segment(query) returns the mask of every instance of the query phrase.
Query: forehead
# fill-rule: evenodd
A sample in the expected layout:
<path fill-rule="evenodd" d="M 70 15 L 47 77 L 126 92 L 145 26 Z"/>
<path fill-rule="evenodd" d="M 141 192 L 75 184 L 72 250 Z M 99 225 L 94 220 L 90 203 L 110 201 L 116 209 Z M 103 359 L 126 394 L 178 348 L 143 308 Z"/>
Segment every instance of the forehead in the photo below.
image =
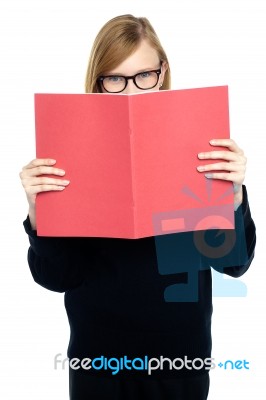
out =
<path fill-rule="evenodd" d="M 113 73 L 118 73 L 124 75 L 130 75 L 142 70 L 147 69 L 153 69 L 159 67 L 160 60 L 157 51 L 144 39 L 140 44 L 136 51 L 133 53 L 120 64 L 115 68 L 111 71 L 108 72 Z"/>

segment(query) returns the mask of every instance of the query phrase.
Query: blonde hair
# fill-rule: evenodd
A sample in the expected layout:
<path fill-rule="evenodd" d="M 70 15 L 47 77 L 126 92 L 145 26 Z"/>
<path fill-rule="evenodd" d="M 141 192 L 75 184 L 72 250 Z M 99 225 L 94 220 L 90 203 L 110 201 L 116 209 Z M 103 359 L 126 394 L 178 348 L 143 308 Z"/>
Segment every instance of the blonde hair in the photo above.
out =
<path fill-rule="evenodd" d="M 86 76 L 85 89 L 85 93 L 96 93 L 102 91 L 97 81 L 98 77 L 106 72 L 115 68 L 135 51 L 143 39 L 147 39 L 152 47 L 156 50 L 161 61 L 165 61 L 168 67 L 165 73 L 164 81 L 161 90 L 170 89 L 170 70 L 168 60 L 165 52 L 154 29 L 147 18 L 142 17 L 138 18 L 130 14 L 126 14 L 114 18 L 108 21 L 101 29 L 96 37 L 91 50 Z"/>

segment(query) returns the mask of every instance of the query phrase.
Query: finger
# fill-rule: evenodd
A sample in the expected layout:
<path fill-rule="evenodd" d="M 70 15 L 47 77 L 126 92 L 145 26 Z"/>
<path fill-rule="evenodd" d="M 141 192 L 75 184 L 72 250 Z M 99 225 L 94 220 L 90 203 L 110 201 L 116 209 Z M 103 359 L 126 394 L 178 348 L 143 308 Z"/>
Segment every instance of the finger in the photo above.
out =
<path fill-rule="evenodd" d="M 212 139 L 211 141 L 210 139 L 210 144 L 214 146 L 219 146 L 226 147 L 230 150 L 234 152 L 239 154 L 243 154 L 243 150 L 239 147 L 233 139 Z"/>
<path fill-rule="evenodd" d="M 66 186 L 71 182 L 68 180 L 63 180 L 46 177 L 37 177 L 35 178 L 26 179 L 22 180 L 22 183 L 25 188 L 26 187 L 42 185 L 51 185 Z"/>
<path fill-rule="evenodd" d="M 202 152 L 198 154 L 198 158 L 201 159 L 220 159 L 230 161 L 246 163 L 246 158 L 243 156 L 231 151 L 223 151 L 219 150 L 221 151 Z"/>
<path fill-rule="evenodd" d="M 212 151 L 210 152 L 202 152 L 198 154 L 198 158 L 201 159 L 221 159 L 229 161 L 236 161 L 238 157 L 236 154 L 230 151 Z"/>
<path fill-rule="evenodd" d="M 42 192 L 55 191 L 63 191 L 66 187 L 67 186 L 49 185 L 37 185 L 35 186 L 31 186 L 27 193 L 29 195 L 35 195 Z"/>
<path fill-rule="evenodd" d="M 37 167 L 43 165 L 48 165 L 46 166 L 54 165 L 56 162 L 56 160 L 48 158 L 43 158 L 45 159 L 35 159 L 33 160 L 22 168 L 23 169 L 27 169 Z"/>
<path fill-rule="evenodd" d="M 241 173 L 233 173 L 235 172 L 230 173 L 224 172 L 221 173 L 215 172 L 211 173 L 207 173 L 206 172 L 205 177 L 209 179 L 214 179 L 221 180 L 230 181 L 238 185 L 240 185 L 243 183 L 245 175 Z"/>
<path fill-rule="evenodd" d="M 53 175 L 63 176 L 65 173 L 65 171 L 61 169 L 57 168 L 41 165 L 36 167 L 22 170 L 20 174 L 21 179 L 27 178 L 30 177 L 34 177 L 46 174 Z"/>
<path fill-rule="evenodd" d="M 224 163 L 220 162 L 222 163 L 217 163 L 209 164 L 201 166 L 198 166 L 197 169 L 200 172 L 211 171 L 216 170 L 220 170 L 232 172 L 239 172 L 244 170 L 245 168 L 237 163 L 231 162 L 226 162 Z"/>

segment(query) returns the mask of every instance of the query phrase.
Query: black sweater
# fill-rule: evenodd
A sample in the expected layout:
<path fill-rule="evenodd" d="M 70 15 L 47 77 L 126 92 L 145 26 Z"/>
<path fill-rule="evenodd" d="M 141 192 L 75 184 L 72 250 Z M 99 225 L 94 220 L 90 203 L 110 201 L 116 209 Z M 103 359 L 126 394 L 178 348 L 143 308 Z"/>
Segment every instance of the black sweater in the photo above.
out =
<path fill-rule="evenodd" d="M 191 360 L 199 357 L 203 359 L 211 357 L 212 280 L 210 266 L 233 277 L 239 277 L 248 269 L 253 258 L 256 239 L 254 222 L 251 218 L 245 186 L 243 187 L 244 197 L 242 204 L 235 213 L 235 226 L 236 240 L 231 251 L 219 258 L 211 259 L 195 248 L 195 236 L 193 232 L 179 233 L 136 239 L 98 238 L 62 238 L 38 237 L 30 225 L 29 217 L 23 222 L 30 241 L 28 256 L 29 266 L 34 280 L 43 287 L 53 291 L 65 292 L 65 304 L 70 326 L 71 335 L 67 354 L 70 359 L 74 358 L 117 357 L 139 358 L 164 356 L 171 359 L 187 357 Z M 153 372 L 162 376 L 200 373 L 204 370 L 172 370 L 166 369 Z M 214 231 L 209 231 L 210 237 L 205 240 L 213 241 L 212 246 L 217 245 Z M 110 374 L 110 370 L 98 371 L 91 369 L 90 373 Z M 119 375 L 133 372 L 124 370 Z"/>

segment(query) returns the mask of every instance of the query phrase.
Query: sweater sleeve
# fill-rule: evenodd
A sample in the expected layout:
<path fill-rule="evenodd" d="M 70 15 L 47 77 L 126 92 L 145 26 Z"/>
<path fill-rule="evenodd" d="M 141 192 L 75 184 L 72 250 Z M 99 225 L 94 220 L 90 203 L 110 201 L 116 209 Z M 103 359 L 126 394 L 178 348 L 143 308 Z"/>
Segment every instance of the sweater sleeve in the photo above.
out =
<path fill-rule="evenodd" d="M 247 271 L 254 257 L 254 254 L 256 242 L 256 230 L 254 222 L 251 216 L 246 187 L 243 185 L 243 202 L 237 209 L 235 212 L 235 229 L 225 231 L 225 237 L 227 238 L 228 248 L 227 254 L 219 259 L 209 261 L 211 266 L 218 271 L 234 277 L 239 277 Z"/>
<path fill-rule="evenodd" d="M 29 238 L 30 246 L 28 250 L 28 263 L 34 281 L 48 290 L 59 292 L 64 292 L 80 285 L 84 278 L 85 269 L 84 260 L 79 256 L 82 254 L 81 247 L 84 241 L 84 238 L 62 237 L 43 237 L 37 236 L 37 232 L 31 228 L 29 217 L 23 222 L 24 228 Z M 91 243 L 86 252 L 90 258 L 87 264 L 93 260 L 93 240 L 86 242 L 87 247 Z"/>

